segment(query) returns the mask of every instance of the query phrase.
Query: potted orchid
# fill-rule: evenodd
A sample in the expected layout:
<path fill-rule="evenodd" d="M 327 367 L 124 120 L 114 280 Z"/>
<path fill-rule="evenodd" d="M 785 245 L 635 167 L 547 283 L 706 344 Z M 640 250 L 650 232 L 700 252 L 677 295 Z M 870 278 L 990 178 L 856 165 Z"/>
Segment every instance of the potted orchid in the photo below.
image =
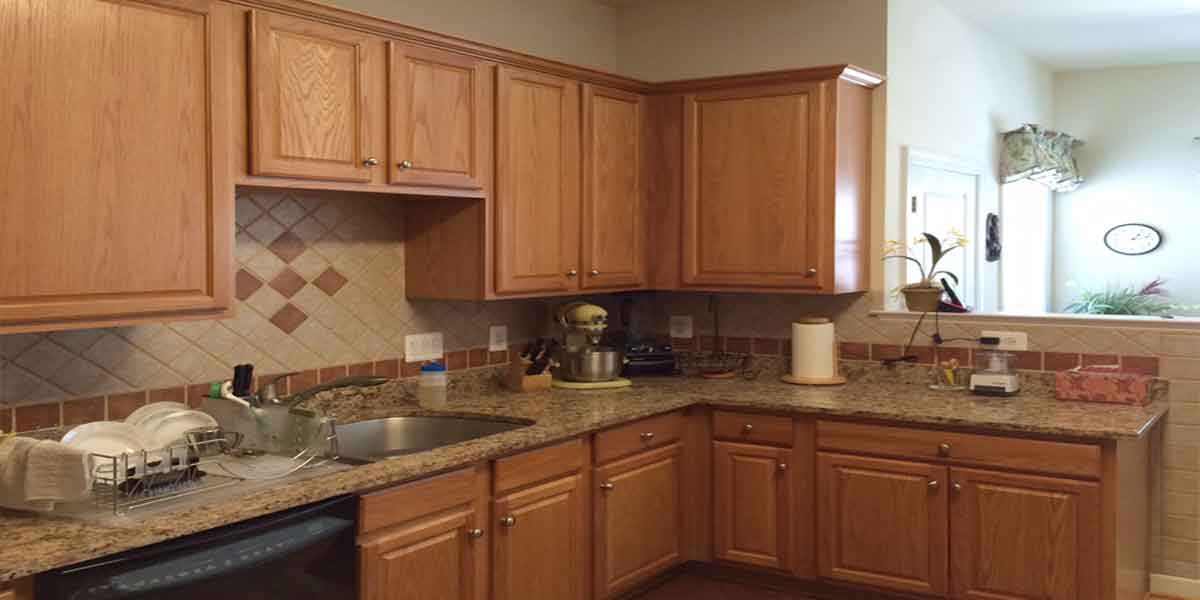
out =
<path fill-rule="evenodd" d="M 968 246 L 968 239 L 958 230 L 951 230 L 945 240 L 927 232 L 918 237 L 909 245 L 893 240 L 886 242 L 883 252 L 883 260 L 894 259 L 902 259 L 914 263 L 920 271 L 920 280 L 901 287 L 898 291 L 904 296 L 907 309 L 916 312 L 933 312 L 937 310 L 944 291 L 938 280 L 942 277 L 950 278 L 956 285 L 960 282 L 954 273 L 936 268 L 938 264 L 949 252 Z M 923 254 L 919 248 L 926 245 L 930 248 L 928 265 L 922 262 Z"/>

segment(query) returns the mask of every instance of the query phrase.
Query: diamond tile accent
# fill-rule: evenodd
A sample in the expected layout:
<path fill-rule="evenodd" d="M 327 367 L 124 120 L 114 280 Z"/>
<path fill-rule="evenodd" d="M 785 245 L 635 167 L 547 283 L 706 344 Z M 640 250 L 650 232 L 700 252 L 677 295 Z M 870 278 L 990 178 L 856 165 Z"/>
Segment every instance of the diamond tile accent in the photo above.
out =
<path fill-rule="evenodd" d="M 288 197 L 282 201 L 270 210 L 270 214 L 282 225 L 287 228 L 291 228 L 303 219 L 306 215 L 306 211 L 302 205 L 292 198 Z"/>
<path fill-rule="evenodd" d="M 334 295 L 339 291 L 350 281 L 345 277 L 336 269 L 330 267 L 323 272 L 313 283 L 316 287 L 330 296 Z"/>
<path fill-rule="evenodd" d="M 306 280 L 290 268 L 286 268 L 270 282 L 270 286 L 286 298 L 290 298 L 296 295 L 297 292 L 307 284 Z"/>
<path fill-rule="evenodd" d="M 308 319 L 307 315 L 291 304 L 287 303 L 269 319 L 282 331 L 289 334 L 293 332 Z"/>
<path fill-rule="evenodd" d="M 251 297 L 264 284 L 260 280 L 245 269 L 238 269 L 235 276 L 235 297 L 239 300 L 243 301 Z"/>
<path fill-rule="evenodd" d="M 269 244 L 273 241 L 287 229 L 269 216 L 264 215 L 245 228 L 246 232 L 261 244 L 265 245 Z"/>
<path fill-rule="evenodd" d="M 285 231 L 268 245 L 268 249 L 279 258 L 286 263 L 290 263 L 302 254 L 306 247 L 305 242 L 295 234 L 289 231 Z"/>

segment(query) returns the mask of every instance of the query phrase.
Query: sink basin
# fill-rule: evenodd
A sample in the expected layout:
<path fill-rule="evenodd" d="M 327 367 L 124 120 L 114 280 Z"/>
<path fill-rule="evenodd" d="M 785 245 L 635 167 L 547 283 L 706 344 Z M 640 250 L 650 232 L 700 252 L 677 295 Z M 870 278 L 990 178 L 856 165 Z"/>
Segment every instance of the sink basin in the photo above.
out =
<path fill-rule="evenodd" d="M 373 462 L 440 447 L 525 427 L 533 423 L 478 417 L 432 416 L 413 416 L 376 419 L 357 422 L 337 426 L 339 455 L 341 459 L 353 462 Z"/>

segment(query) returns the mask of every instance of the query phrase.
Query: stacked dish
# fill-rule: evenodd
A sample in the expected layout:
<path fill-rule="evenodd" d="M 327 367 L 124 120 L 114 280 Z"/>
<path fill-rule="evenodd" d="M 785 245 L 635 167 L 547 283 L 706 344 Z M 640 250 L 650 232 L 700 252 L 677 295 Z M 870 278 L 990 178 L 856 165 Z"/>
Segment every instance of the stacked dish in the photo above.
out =
<path fill-rule="evenodd" d="M 98 477 L 115 480 L 119 483 L 129 477 L 141 476 L 155 472 L 160 468 L 169 469 L 173 465 L 164 465 L 164 459 L 170 453 L 175 463 L 178 455 L 168 449 L 188 444 L 188 432 L 218 428 L 217 421 L 205 413 L 190 409 L 186 405 L 176 402 L 157 402 L 139 408 L 122 422 L 106 421 L 83 424 L 72 429 L 61 440 L 63 444 L 81 449 L 91 454 L 112 457 L 130 456 L 125 468 L 116 467 L 114 461 L 97 460 L 92 472 Z"/>

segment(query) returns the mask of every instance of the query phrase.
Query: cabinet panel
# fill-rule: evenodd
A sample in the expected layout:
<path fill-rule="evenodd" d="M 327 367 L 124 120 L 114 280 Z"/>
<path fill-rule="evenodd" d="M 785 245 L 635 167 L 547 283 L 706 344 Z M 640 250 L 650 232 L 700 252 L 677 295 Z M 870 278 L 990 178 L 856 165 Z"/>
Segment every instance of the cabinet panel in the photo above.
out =
<path fill-rule="evenodd" d="M 820 573 L 823 577 L 901 591 L 940 595 L 947 590 L 947 468 L 927 464 L 818 453 L 818 512 Z"/>
<path fill-rule="evenodd" d="M 382 160 L 380 156 L 371 156 L 369 147 L 368 90 L 371 83 L 369 64 L 371 37 L 355 31 L 272 13 L 253 11 L 251 28 L 251 167 L 253 174 L 364 182 L 371 180 L 368 159 Z"/>
<path fill-rule="evenodd" d="M 496 293 L 558 292 L 576 289 L 578 285 L 580 220 L 580 119 L 579 84 L 569 80 L 500 66 L 497 77 L 497 166 L 495 199 L 497 220 L 496 275 Z"/>
<path fill-rule="evenodd" d="M 578 600 L 585 597 L 587 542 L 582 482 L 581 475 L 574 475 L 497 498 L 494 502 L 493 515 L 499 525 L 493 543 L 493 599 L 498 600 L 521 600 L 537 598 L 552 598 L 566 600 Z"/>
<path fill-rule="evenodd" d="M 825 113 L 825 90 L 818 82 L 690 94 L 685 97 L 683 220 L 683 285 L 818 288 L 822 232 L 829 234 L 821 204 L 823 117 Z"/>
<path fill-rule="evenodd" d="M 680 502 L 681 470 L 681 448 L 677 443 L 670 446 L 645 452 L 596 470 L 595 532 L 595 586 L 597 599 L 611 597 L 630 589 L 680 561 L 682 507 Z"/>
<path fill-rule="evenodd" d="M 951 477 L 956 491 L 951 502 L 952 584 L 954 598 L 988 600 L 1080 600 L 1100 597 L 1100 530 L 1099 487 L 1097 483 L 966 469 L 951 469 Z"/>
<path fill-rule="evenodd" d="M 0 330 L 93 326 L 119 320 L 198 312 L 216 313 L 229 307 L 232 276 L 233 189 L 229 173 L 229 103 L 226 96 L 229 8 L 222 3 L 194 0 L 108 2 L 96 0 L 17 0 L 0 3 L 4 58 L 0 62 L 0 131 L 6 132 L 0 146 Z"/>
<path fill-rule="evenodd" d="M 645 206 L 642 200 L 641 183 L 641 151 L 644 110 L 644 101 L 640 95 L 586 84 L 583 89 L 583 150 L 582 287 L 586 289 L 641 286 L 645 280 Z"/>
<path fill-rule="evenodd" d="M 715 555 L 718 559 L 786 570 L 791 554 L 791 505 L 793 482 L 792 471 L 788 466 L 790 450 L 756 445 L 713 442 L 714 477 L 714 537 Z"/>
<path fill-rule="evenodd" d="M 389 41 L 390 103 L 390 136 L 389 183 L 470 189 L 482 189 L 490 153 L 489 125 L 491 84 L 485 63 L 472 58 Z"/>
<path fill-rule="evenodd" d="M 487 559 L 487 539 L 478 536 L 482 530 L 477 528 L 484 519 L 473 511 L 465 510 L 426 518 L 405 526 L 384 532 L 362 545 L 360 551 L 361 591 L 363 600 L 487 600 L 486 585 L 479 585 L 478 579 L 486 572 L 479 569 Z"/>

